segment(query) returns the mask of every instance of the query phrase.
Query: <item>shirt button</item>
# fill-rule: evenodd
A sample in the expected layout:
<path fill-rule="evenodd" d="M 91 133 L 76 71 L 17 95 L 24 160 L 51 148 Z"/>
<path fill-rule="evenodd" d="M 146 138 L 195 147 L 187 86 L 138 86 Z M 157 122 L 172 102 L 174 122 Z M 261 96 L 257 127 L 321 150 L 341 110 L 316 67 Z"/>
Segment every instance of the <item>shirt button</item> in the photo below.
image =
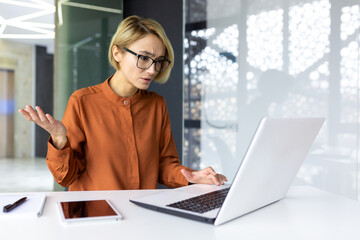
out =
<path fill-rule="evenodd" d="M 125 100 L 123 101 L 124 105 L 128 105 L 129 104 L 129 100 Z"/>
<path fill-rule="evenodd" d="M 66 154 L 64 154 L 63 153 L 62 158 L 65 158 L 66 156 Z"/>

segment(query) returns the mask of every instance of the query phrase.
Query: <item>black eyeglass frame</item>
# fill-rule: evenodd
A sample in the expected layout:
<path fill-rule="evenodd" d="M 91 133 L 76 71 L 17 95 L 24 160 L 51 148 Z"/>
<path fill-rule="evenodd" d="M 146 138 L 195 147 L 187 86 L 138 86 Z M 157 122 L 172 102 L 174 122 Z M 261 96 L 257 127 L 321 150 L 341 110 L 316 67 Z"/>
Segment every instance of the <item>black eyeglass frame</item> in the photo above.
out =
<path fill-rule="evenodd" d="M 134 52 L 127 48 L 122 48 L 126 51 L 132 54 L 137 57 L 137 59 L 136 66 L 141 69 L 146 69 L 150 68 L 153 64 L 159 62 L 160 63 L 164 61 L 168 62 L 168 64 L 165 68 L 164 70 L 157 70 L 156 67 L 157 65 L 155 64 L 155 71 L 159 72 L 163 72 L 167 69 L 171 62 L 170 60 L 166 59 L 158 60 L 154 60 L 154 59 L 150 57 L 145 55 L 141 55 Z M 148 66 L 150 67 L 145 68 L 139 67 L 138 62 L 139 62 L 139 58 L 143 56 L 146 57 L 152 60 L 152 63 Z"/>

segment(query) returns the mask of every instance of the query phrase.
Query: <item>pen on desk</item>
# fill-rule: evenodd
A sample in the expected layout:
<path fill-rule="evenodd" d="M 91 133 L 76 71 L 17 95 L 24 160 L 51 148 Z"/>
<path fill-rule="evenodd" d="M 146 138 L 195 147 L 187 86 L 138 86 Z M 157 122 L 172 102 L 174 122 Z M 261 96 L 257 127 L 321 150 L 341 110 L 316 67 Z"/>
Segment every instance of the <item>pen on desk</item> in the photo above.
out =
<path fill-rule="evenodd" d="M 27 197 L 24 197 L 11 204 L 9 204 L 3 207 L 3 212 L 9 212 L 26 201 L 27 199 Z"/>

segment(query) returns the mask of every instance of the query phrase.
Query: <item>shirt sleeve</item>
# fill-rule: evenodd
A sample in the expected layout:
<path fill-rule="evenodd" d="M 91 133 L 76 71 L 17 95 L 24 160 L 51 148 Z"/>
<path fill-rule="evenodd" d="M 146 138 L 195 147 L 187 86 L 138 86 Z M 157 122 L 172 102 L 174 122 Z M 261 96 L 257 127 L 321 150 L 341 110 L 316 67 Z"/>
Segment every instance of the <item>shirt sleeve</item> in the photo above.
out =
<path fill-rule="evenodd" d="M 64 116 L 62 121 L 65 126 L 67 130 L 67 136 L 68 140 L 66 144 L 62 149 L 58 150 L 52 145 L 52 141 L 50 136 L 48 143 L 48 150 L 46 160 L 48 167 L 55 179 L 57 183 L 64 187 L 67 187 L 73 183 L 81 174 L 85 168 L 85 162 L 82 147 L 86 140 L 84 132 L 81 121 L 80 109 L 80 105 L 78 99 L 72 95 L 69 100 L 65 111 Z"/>
<path fill-rule="evenodd" d="M 176 147 L 171 130 L 171 126 L 168 111 L 166 105 L 165 100 L 161 99 L 163 100 L 163 116 L 162 131 L 160 143 L 160 151 L 159 182 L 168 186 L 169 187 L 178 187 L 185 186 L 189 184 L 188 182 L 181 172 L 181 169 L 186 169 L 191 172 L 195 170 L 191 169 L 180 164 L 179 157 L 177 152 Z"/>

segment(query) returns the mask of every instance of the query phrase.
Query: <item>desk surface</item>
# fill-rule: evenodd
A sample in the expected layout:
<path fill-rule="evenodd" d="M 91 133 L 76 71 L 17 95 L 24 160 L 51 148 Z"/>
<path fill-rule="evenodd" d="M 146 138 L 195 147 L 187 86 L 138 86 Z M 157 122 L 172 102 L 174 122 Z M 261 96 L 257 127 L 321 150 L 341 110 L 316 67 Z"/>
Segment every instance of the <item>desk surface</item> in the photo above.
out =
<path fill-rule="evenodd" d="M 348 199 L 317 189 L 305 186 L 291 188 L 286 198 L 278 202 L 217 227 L 211 225 L 148 210 L 134 205 L 127 200 L 131 197 L 138 196 L 156 191 L 168 191 L 164 190 L 107 191 L 73 192 L 47 192 L 47 199 L 42 216 L 38 218 L 4 218 L 0 219 L 0 239 L 24 239 L 28 240 L 37 239 L 84 239 L 88 240 L 95 239 L 155 239 L 159 240 L 166 239 L 180 239 L 184 240 L 201 239 L 284 239 L 288 240 L 305 239 L 324 239 L 328 240 L 335 239 L 360 240 L 360 202 Z M 57 201 L 64 200 L 99 199 L 102 198 L 109 199 L 125 218 L 121 221 L 102 221 L 67 224 L 61 221 Z"/>

